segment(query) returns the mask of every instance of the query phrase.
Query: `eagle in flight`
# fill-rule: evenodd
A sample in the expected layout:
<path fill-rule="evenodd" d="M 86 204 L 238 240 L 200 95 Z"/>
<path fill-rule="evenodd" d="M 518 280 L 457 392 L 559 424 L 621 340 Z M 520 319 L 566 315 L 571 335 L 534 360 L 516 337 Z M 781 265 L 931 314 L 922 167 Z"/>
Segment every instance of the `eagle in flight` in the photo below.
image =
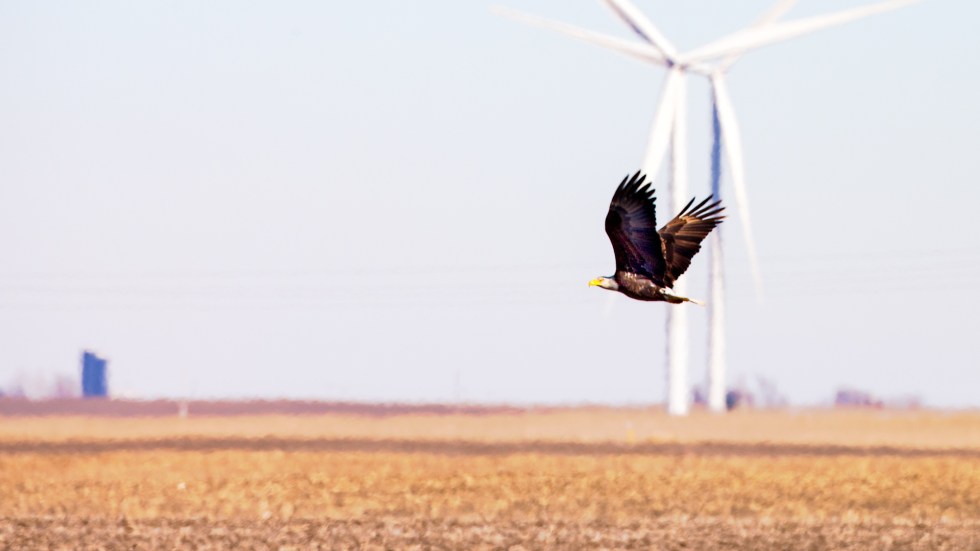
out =
<path fill-rule="evenodd" d="M 674 294 L 672 288 L 675 282 L 688 268 L 694 255 L 700 250 L 702 241 L 723 219 L 721 201 L 714 201 L 709 197 L 694 206 L 694 198 L 667 224 L 657 231 L 654 190 L 649 183 L 644 184 L 645 176 L 639 172 L 623 179 L 613 196 L 605 222 L 605 229 L 614 250 L 616 270 L 613 276 L 594 278 L 588 285 L 619 292 L 631 298 L 646 301 L 665 301 L 672 304 L 687 302 L 700 303 L 692 299 Z"/>

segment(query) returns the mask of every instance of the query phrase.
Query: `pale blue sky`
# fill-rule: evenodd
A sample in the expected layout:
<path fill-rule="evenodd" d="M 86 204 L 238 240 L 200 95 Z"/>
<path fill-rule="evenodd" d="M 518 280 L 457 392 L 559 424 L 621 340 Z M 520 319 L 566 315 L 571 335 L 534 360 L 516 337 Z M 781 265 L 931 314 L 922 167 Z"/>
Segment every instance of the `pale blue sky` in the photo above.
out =
<path fill-rule="evenodd" d="M 663 400 L 663 305 L 619 300 L 607 314 L 607 293 L 586 287 L 587 280 L 614 269 L 602 222 L 617 180 L 639 165 L 664 71 L 604 50 L 491 15 L 496 3 L 629 38 L 629 31 L 596 1 L 501 0 L 497 2 L 47 2 L 0 0 L 0 385 L 24 373 L 74 373 L 83 346 L 109 357 L 112 389 L 133 396 L 247 396 L 416 401 L 462 398 L 473 401 L 643 403 Z M 749 189 L 765 287 L 764 302 L 755 297 L 736 215 L 727 225 L 729 363 L 733 381 L 770 377 L 796 404 L 826 402 L 839 385 L 867 388 L 885 397 L 916 393 L 933 406 L 980 406 L 980 292 L 980 234 L 976 227 L 980 77 L 980 5 L 965 1 L 929 0 L 921 4 L 752 52 L 734 68 L 728 80 L 743 132 Z M 636 1 L 682 50 L 696 46 L 751 22 L 769 1 Z M 708 187 L 708 95 L 704 82 L 690 82 L 691 191 L 703 195 Z M 692 383 L 704 379 L 704 311 L 692 308 Z M 788 19 L 861 5 L 858 0 L 803 0 Z M 691 296 L 705 297 L 706 254 L 689 271 Z"/>

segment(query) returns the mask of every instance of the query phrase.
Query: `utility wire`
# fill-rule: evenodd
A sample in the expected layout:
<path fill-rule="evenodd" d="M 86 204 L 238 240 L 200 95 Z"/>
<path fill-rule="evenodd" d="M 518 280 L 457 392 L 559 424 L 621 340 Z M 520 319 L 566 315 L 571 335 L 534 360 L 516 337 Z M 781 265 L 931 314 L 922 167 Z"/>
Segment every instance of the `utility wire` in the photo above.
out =
<path fill-rule="evenodd" d="M 585 295 L 584 282 L 593 275 L 584 264 L 505 264 L 399 267 L 363 271 L 295 270 L 197 272 L 71 273 L 24 274 L 0 273 L 0 311 L 25 310 L 252 309 L 315 310 L 361 308 L 425 308 L 591 304 L 595 295 Z M 876 295 L 914 292 L 941 285 L 942 292 L 974 292 L 980 279 L 980 249 L 950 249 L 927 251 L 885 251 L 782 256 L 763 259 L 764 265 L 772 265 L 765 275 L 765 285 L 778 297 Z M 751 277 L 747 270 L 736 268 L 726 271 L 729 297 L 750 292 Z"/>

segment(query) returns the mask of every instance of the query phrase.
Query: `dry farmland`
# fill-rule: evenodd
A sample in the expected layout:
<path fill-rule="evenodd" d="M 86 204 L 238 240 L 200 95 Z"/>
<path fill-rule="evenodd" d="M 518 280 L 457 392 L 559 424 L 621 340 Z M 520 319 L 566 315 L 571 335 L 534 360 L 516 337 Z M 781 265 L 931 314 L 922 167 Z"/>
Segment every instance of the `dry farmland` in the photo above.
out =
<path fill-rule="evenodd" d="M 77 414 L 37 415 L 5 411 L 0 419 L 0 548 L 213 548 L 377 548 L 507 549 L 512 548 L 766 549 L 980 549 L 980 413 L 825 411 L 743 413 L 722 417 L 701 414 L 673 420 L 655 410 L 590 408 L 538 410 L 395 411 L 375 410 L 296 414 L 194 415 L 194 403 L 189 417 Z"/>

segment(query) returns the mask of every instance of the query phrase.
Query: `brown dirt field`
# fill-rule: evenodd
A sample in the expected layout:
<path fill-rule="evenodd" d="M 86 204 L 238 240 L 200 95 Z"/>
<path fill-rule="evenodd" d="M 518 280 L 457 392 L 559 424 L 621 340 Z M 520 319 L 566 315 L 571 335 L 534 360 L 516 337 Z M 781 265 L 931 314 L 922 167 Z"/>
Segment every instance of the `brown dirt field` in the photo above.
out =
<path fill-rule="evenodd" d="M 724 549 L 980 549 L 980 415 L 975 413 L 767 412 L 671 419 L 655 411 L 590 408 L 539 412 L 438 415 L 414 413 L 388 416 L 329 415 L 162 418 L 0 417 L 0 548 L 122 548 L 466 549 L 551 548 Z"/>
<path fill-rule="evenodd" d="M 597 407 L 532 409 L 467 407 L 453 414 L 449 406 L 379 406 L 323 403 L 316 407 L 306 402 L 304 415 L 258 414 L 254 411 L 276 411 L 289 408 L 277 402 L 228 403 L 190 403 L 190 417 L 178 419 L 176 402 L 150 402 L 152 415 L 139 403 L 93 402 L 106 415 L 50 414 L 24 415 L 27 411 L 46 412 L 51 405 L 0 399 L 0 442 L 22 441 L 150 439 L 195 437 L 214 438 L 224 437 L 305 439 L 453 440 L 507 442 L 526 441 L 573 442 L 724 442 L 849 446 L 980 449 L 980 411 L 950 412 L 933 411 L 843 410 L 739 411 L 721 416 L 699 411 L 684 419 L 664 415 L 661 408 L 601 408 Z M 64 401 L 54 409 L 73 412 L 86 405 L 84 401 Z M 199 414 L 203 411 L 236 411 L 236 416 Z M 5 409 L 19 412 L 7 416 Z"/>

